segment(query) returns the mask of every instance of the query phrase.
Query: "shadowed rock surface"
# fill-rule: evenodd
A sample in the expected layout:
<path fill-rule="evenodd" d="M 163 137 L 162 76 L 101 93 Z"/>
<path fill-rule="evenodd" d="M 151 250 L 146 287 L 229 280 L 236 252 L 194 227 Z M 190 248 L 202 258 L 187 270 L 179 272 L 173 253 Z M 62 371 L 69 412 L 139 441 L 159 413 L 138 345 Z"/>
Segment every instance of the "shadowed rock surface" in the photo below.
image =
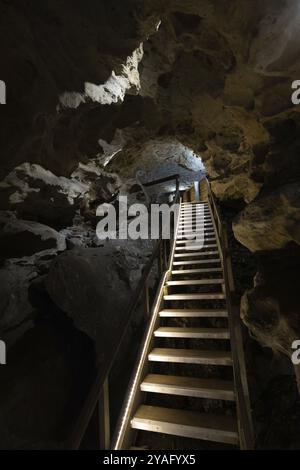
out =
<path fill-rule="evenodd" d="M 140 171 L 144 181 L 180 172 L 182 189 L 203 175 L 203 163 L 230 229 L 231 245 L 239 297 L 244 294 L 241 308 L 243 321 L 260 343 L 278 353 L 288 353 L 291 340 L 300 336 L 298 289 L 300 276 L 299 231 L 300 133 L 300 107 L 291 104 L 292 82 L 300 78 L 299 33 L 299 0 L 100 0 L 55 0 L 40 2 L 32 0 L 0 1 L 0 37 L 1 79 L 7 84 L 7 104 L 0 109 L 0 261 L 0 337 L 8 340 L 12 359 L 6 368 L 1 368 L 1 428 L 6 429 L 0 440 L 4 447 L 51 447 L 72 387 L 77 386 L 77 378 L 87 366 L 88 371 L 96 350 L 105 353 L 126 308 L 151 248 L 132 245 L 118 247 L 118 243 L 101 244 L 95 235 L 97 205 L 107 202 L 116 205 L 118 195 L 127 196 L 130 202 L 145 202 L 146 197 L 136 176 Z M 258 442 L 261 447 L 296 447 L 299 442 L 280 429 L 281 423 L 297 421 L 299 413 L 291 371 L 275 362 L 269 378 L 265 380 L 257 365 L 261 357 L 265 370 L 273 358 L 252 341 L 248 350 L 249 374 L 258 385 L 252 389 L 253 407 L 258 402 Z M 167 200 L 174 192 L 174 183 L 149 190 L 151 200 Z M 272 404 L 282 411 L 282 417 L 273 428 Z M 26 413 L 35 396 L 42 396 L 28 421 Z M 81 389 L 74 399 L 75 414 L 85 390 Z M 18 434 L 15 428 L 19 420 L 29 424 Z M 62 322 L 67 324 L 65 344 L 60 332 Z M 38 430 L 42 422 L 50 423 L 41 437 Z M 16 390 L 14 377 L 21 374 L 20 390 Z M 76 337 L 83 346 L 78 362 Z M 29 406 L 21 407 L 21 394 L 28 398 Z M 66 436 L 60 435 L 55 445 L 59 447 Z M 43 363 L 51 374 L 45 379 Z M 270 409 L 263 411 L 265 402 L 270 402 Z M 57 400 L 58 414 L 53 404 Z"/>

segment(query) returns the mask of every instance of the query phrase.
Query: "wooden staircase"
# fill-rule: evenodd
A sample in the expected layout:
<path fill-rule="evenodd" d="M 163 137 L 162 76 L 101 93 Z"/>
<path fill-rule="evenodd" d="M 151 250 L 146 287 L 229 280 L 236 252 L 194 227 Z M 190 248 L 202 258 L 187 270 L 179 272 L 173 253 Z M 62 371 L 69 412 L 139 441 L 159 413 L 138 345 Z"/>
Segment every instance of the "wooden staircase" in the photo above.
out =
<path fill-rule="evenodd" d="M 244 428 L 249 424 L 243 422 L 243 414 L 240 410 L 241 400 L 241 371 L 245 370 L 237 364 L 238 348 L 230 336 L 234 329 L 228 299 L 228 274 L 224 265 L 225 258 L 218 230 L 215 211 L 209 199 L 207 188 L 201 186 L 202 201 L 189 201 L 190 197 L 186 193 L 181 205 L 175 240 L 170 258 L 169 270 L 164 274 L 155 302 L 149 327 L 142 346 L 141 353 L 128 392 L 113 445 L 113 449 L 128 449 L 134 447 L 153 448 L 153 433 L 161 433 L 169 446 L 173 439 L 187 439 L 183 448 L 195 448 L 195 441 L 199 441 L 199 449 L 203 448 L 203 441 L 215 443 L 216 448 L 225 448 L 229 445 L 241 448 L 251 448 L 251 443 Z M 196 241 L 190 237 L 197 234 Z M 244 386 L 246 378 L 242 376 Z"/>

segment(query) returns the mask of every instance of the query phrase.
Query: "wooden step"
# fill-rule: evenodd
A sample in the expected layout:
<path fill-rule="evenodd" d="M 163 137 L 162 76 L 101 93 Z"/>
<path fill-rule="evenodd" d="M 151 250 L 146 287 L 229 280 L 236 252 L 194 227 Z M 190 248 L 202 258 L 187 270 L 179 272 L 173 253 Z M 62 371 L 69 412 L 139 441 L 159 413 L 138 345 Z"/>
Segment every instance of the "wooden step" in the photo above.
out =
<path fill-rule="evenodd" d="M 193 214 L 197 213 L 202 214 L 206 214 L 210 215 L 211 213 L 209 209 L 207 208 L 187 208 L 185 209 L 181 209 L 180 214 Z"/>
<path fill-rule="evenodd" d="M 220 267 L 221 268 L 217 267 L 218 268 L 205 268 L 199 269 L 181 270 L 174 270 L 171 272 L 173 276 L 174 275 L 186 275 L 195 274 L 210 273 L 221 272 L 224 270 Z"/>
<path fill-rule="evenodd" d="M 193 232 L 195 231 L 205 233 L 210 229 L 210 230 L 214 229 L 213 225 L 211 224 L 203 224 L 202 222 L 195 224 L 189 224 L 179 225 L 178 230 L 180 233 L 181 231 L 185 233 L 188 232 Z"/>
<path fill-rule="evenodd" d="M 186 294 L 174 294 L 164 295 L 164 297 L 163 297 L 165 301 L 172 301 L 176 300 L 180 301 L 191 300 L 221 300 L 226 298 L 225 294 L 221 293 L 204 293 L 190 294 L 184 293 Z"/>
<path fill-rule="evenodd" d="M 192 397 L 213 399 L 231 401 L 235 401 L 234 385 L 233 382 L 229 381 L 213 379 L 206 379 L 180 376 L 148 374 L 141 385 L 141 391 L 145 392 L 166 394 Z"/>
<path fill-rule="evenodd" d="M 180 224 L 195 224 L 196 222 L 200 224 L 199 225 L 204 223 L 205 224 L 213 222 L 211 218 L 195 217 L 197 218 L 180 218 L 179 220 Z"/>
<path fill-rule="evenodd" d="M 193 251 L 186 253 L 178 253 L 174 254 L 174 258 L 184 258 L 199 257 L 208 256 L 217 255 L 220 253 L 216 250 L 212 250 L 214 251 L 193 252 Z"/>
<path fill-rule="evenodd" d="M 180 219 L 189 220 L 197 218 L 201 219 L 205 218 L 204 219 L 210 218 L 211 220 L 211 216 L 210 214 L 200 213 L 193 213 L 189 214 L 182 214 L 180 215 Z"/>
<path fill-rule="evenodd" d="M 187 241 L 195 243 L 198 239 L 202 240 L 206 238 L 207 235 L 214 236 L 215 236 L 214 231 L 212 228 L 210 232 L 206 231 L 194 230 L 182 230 L 178 231 L 176 241 L 182 241 L 186 242 Z"/>
<path fill-rule="evenodd" d="M 181 212 L 180 215 L 181 218 L 192 218 L 199 217 L 199 218 L 203 217 L 207 218 L 208 217 L 212 217 L 210 212 L 202 211 L 184 211 L 186 212 Z"/>
<path fill-rule="evenodd" d="M 190 220 L 191 219 L 197 219 L 201 220 L 202 219 L 212 219 L 212 218 L 211 214 L 198 212 L 194 212 L 192 213 L 181 213 L 180 215 L 180 219 Z"/>
<path fill-rule="evenodd" d="M 201 203 L 197 204 L 189 204 L 191 205 L 183 204 L 181 206 L 181 210 L 196 209 L 204 209 L 208 210 L 209 209 L 209 205 L 205 203 Z"/>
<path fill-rule="evenodd" d="M 180 205 L 185 206 L 201 206 L 209 204 L 206 202 L 201 201 L 199 202 L 184 202 Z"/>
<path fill-rule="evenodd" d="M 205 219 L 203 216 L 199 216 L 194 218 L 193 217 L 185 218 L 187 217 L 181 218 L 179 219 L 180 223 L 191 223 L 191 222 L 195 223 L 196 221 L 201 222 L 207 224 L 212 222 L 212 218 L 210 216 L 209 218 L 205 217 Z"/>
<path fill-rule="evenodd" d="M 193 215 L 198 214 L 211 215 L 211 212 L 207 209 L 208 210 L 198 209 L 191 209 L 189 210 L 182 210 L 180 211 L 180 215 Z"/>
<path fill-rule="evenodd" d="M 197 232 L 202 233 L 212 233 L 210 232 L 214 231 L 214 227 L 212 226 L 207 227 L 202 224 L 199 224 L 198 223 L 199 227 L 197 227 Z M 181 227 L 179 231 L 188 232 L 194 232 L 194 230 L 190 228 L 185 228 L 184 226 L 182 227 Z"/>
<path fill-rule="evenodd" d="M 211 220 L 211 215 L 209 214 L 197 212 L 193 213 L 186 214 L 188 213 L 180 214 L 180 218 L 183 219 L 188 219 L 188 220 L 196 218 L 203 219 L 203 218 L 205 219 L 210 218 Z"/>
<path fill-rule="evenodd" d="M 186 245 L 186 247 L 192 245 L 196 243 L 195 240 L 179 240 L 181 241 L 176 241 L 176 246 L 181 245 Z M 206 243 L 208 244 L 209 241 L 209 243 L 213 243 L 216 241 L 216 237 L 214 235 L 212 236 L 205 236 L 205 233 L 203 237 L 203 238 Z"/>
<path fill-rule="evenodd" d="M 214 285 L 218 284 L 222 284 L 224 283 L 224 279 L 203 279 L 199 280 L 192 279 L 188 280 L 183 280 L 167 281 L 166 284 L 168 286 L 181 286 L 200 285 L 210 285 L 210 284 Z"/>
<path fill-rule="evenodd" d="M 196 231 L 192 229 L 186 229 L 182 228 L 178 229 L 177 239 L 183 238 L 187 238 L 186 237 L 181 235 L 185 235 L 190 234 L 202 235 L 202 236 L 215 234 L 214 228 L 212 227 L 206 229 L 202 228 L 203 229 L 197 228 L 197 230 Z"/>
<path fill-rule="evenodd" d="M 217 365 L 224 366 L 232 366 L 232 360 L 230 352 L 226 351 L 221 351 L 211 350 L 211 351 L 191 349 L 165 348 L 155 348 L 149 353 L 148 357 L 149 361 L 154 362 L 182 363 L 193 364 Z"/>
<path fill-rule="evenodd" d="M 230 339 L 229 330 L 224 328 L 208 328 L 176 327 L 159 327 L 154 333 L 154 337 L 175 338 L 183 338 L 206 339 Z"/>
<path fill-rule="evenodd" d="M 199 235 L 202 234 L 202 235 L 208 232 L 208 229 L 213 230 L 213 227 L 211 226 L 207 227 L 205 226 L 204 228 L 202 224 L 196 224 L 198 225 L 190 226 L 187 225 L 183 226 L 179 226 L 178 229 L 178 235 L 180 236 L 184 234 L 199 233 Z"/>
<path fill-rule="evenodd" d="M 198 222 L 200 224 L 212 222 L 212 219 L 210 218 L 204 217 L 200 216 L 202 217 L 188 218 L 184 217 L 179 219 L 180 224 L 189 224 Z"/>
<path fill-rule="evenodd" d="M 185 245 L 186 241 L 185 241 L 180 244 L 179 245 L 180 241 L 176 243 L 176 251 L 185 250 L 183 251 L 190 250 L 200 250 L 204 248 L 207 249 L 214 248 L 218 248 L 218 244 L 217 244 L 215 239 L 204 239 L 199 237 L 199 239 L 193 240 L 192 240 L 186 244 Z"/>
<path fill-rule="evenodd" d="M 210 217 L 209 219 L 201 217 L 197 217 L 199 218 L 191 219 L 192 218 L 186 219 L 179 219 L 179 224 L 182 225 L 186 226 L 187 225 L 193 225 L 198 224 L 199 226 L 202 225 L 206 226 L 207 224 L 212 223 L 212 219 Z"/>
<path fill-rule="evenodd" d="M 206 244 L 200 245 L 194 244 L 196 245 L 190 244 L 189 246 L 185 247 L 178 247 L 177 246 L 176 251 L 190 251 L 200 249 L 200 250 L 203 249 L 203 250 L 205 249 L 218 248 L 218 246 L 217 244 L 213 244 L 207 245 Z"/>
<path fill-rule="evenodd" d="M 178 231 L 176 241 L 179 242 L 179 241 L 186 242 L 190 242 L 194 243 L 198 241 L 199 240 L 206 240 L 206 236 L 208 235 L 215 236 L 213 229 L 212 229 L 210 233 L 209 233 L 205 231 L 193 231 L 195 230 L 190 231 L 184 230 L 182 231 Z"/>
<path fill-rule="evenodd" d="M 218 259 L 206 259 L 202 260 L 186 261 L 179 261 L 173 262 L 173 265 L 177 266 L 180 265 L 189 265 L 206 264 L 210 264 L 219 263 L 221 262 L 220 258 L 216 258 Z"/>
<path fill-rule="evenodd" d="M 180 222 L 179 224 L 179 228 L 189 228 L 195 226 L 195 225 L 199 225 L 199 228 L 204 228 L 204 229 L 209 227 L 213 227 L 213 225 L 212 223 L 204 222 L 201 220 L 200 219 L 198 224 L 194 223 L 184 223 Z"/>
<path fill-rule="evenodd" d="M 164 309 L 159 312 L 159 316 L 165 318 L 227 318 L 228 314 L 226 310 L 222 309 Z"/>

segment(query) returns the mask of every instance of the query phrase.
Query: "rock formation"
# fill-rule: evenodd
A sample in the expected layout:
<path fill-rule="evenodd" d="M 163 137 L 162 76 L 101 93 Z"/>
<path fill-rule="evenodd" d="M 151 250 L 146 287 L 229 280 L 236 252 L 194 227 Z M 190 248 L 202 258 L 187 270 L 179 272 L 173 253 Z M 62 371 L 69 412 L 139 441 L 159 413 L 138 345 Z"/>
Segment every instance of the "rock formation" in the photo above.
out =
<path fill-rule="evenodd" d="M 50 343 L 60 329 L 54 319 L 65 322 L 65 330 L 74 342 L 78 334 L 88 357 L 101 349 L 104 329 L 113 335 L 151 247 L 142 256 L 140 247 L 117 248 L 116 244 L 102 246 L 95 237 L 96 207 L 104 202 L 116 203 L 117 194 L 127 195 L 132 202 L 146 199 L 136 178 L 137 171 L 149 179 L 179 172 L 182 177 L 182 190 L 205 167 L 216 195 L 223 204 L 235 204 L 239 209 L 233 224 L 235 238 L 254 254 L 258 271 L 253 289 L 245 293 L 242 303 L 242 318 L 249 329 L 262 344 L 288 354 L 290 341 L 300 335 L 300 326 L 295 298 L 300 272 L 300 214 L 299 106 L 294 106 L 291 100 L 293 80 L 300 79 L 300 63 L 298 45 L 300 9 L 298 0 L 121 0 L 88 1 L 74 0 L 39 2 L 20 0 L 0 1 L 0 36 L 1 78 L 6 83 L 7 105 L 1 107 L 0 120 L 0 260 L 0 333 L 22 354 L 31 334 L 41 348 L 37 334 L 45 334 Z M 59 364 L 50 357 L 48 365 L 58 372 L 69 363 L 69 350 L 57 339 Z M 158 191 L 167 194 L 175 189 L 166 185 Z M 140 260 L 127 251 L 140 252 Z M 98 313 L 98 304 L 102 304 L 103 316 Z M 77 291 L 85 282 L 89 289 Z M 112 297 L 116 286 L 120 298 Z M 15 442 L 26 444 L 19 435 Z M 44 441 L 52 440 L 50 434 L 43 437 Z"/>

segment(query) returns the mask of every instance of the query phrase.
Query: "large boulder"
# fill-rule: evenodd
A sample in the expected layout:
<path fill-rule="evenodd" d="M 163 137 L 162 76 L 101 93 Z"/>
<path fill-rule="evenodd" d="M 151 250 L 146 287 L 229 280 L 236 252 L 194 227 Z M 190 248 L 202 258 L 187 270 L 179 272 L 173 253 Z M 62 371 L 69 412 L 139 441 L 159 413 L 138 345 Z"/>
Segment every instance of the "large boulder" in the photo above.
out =
<path fill-rule="evenodd" d="M 18 217 L 37 221 L 53 227 L 57 229 L 71 225 L 75 213 L 78 209 L 83 196 L 88 191 L 89 186 L 73 178 L 59 177 L 39 165 L 34 164 L 24 163 L 12 171 L 0 184 L 0 209 L 17 211 Z"/>
<path fill-rule="evenodd" d="M 119 335 L 126 321 L 126 317 L 130 300 L 141 274 L 141 267 L 146 261 L 147 250 L 143 244 L 138 249 L 138 244 L 125 241 L 116 241 L 116 243 L 109 243 L 100 248 L 77 248 L 63 254 L 54 260 L 50 269 L 46 284 L 48 292 L 53 302 L 73 320 L 76 328 L 84 332 L 94 341 L 98 354 L 104 356 L 107 351 L 111 351 L 112 344 Z"/>
<path fill-rule="evenodd" d="M 66 244 L 64 236 L 60 234 L 55 230 L 45 225 L 32 221 L 24 220 L 20 220 L 12 213 L 0 211 L 0 258 L 18 258 L 24 256 L 30 256 L 40 252 L 49 250 L 53 252 L 62 251 L 66 248 Z"/>

